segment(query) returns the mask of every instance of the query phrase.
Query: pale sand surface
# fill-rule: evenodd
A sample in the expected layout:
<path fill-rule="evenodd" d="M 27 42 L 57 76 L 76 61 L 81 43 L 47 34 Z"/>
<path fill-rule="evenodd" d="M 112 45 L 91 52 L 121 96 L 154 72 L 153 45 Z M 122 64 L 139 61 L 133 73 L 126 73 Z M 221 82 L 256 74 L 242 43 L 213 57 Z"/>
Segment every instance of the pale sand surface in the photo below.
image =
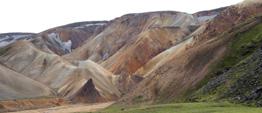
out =
<path fill-rule="evenodd" d="M 48 108 L 37 109 L 33 110 L 29 110 L 14 112 L 7 112 L 10 113 L 67 113 L 84 112 L 93 112 L 107 107 L 113 104 L 115 102 L 106 102 L 108 103 L 104 103 L 88 104 L 80 104 L 68 105 L 56 107 Z"/>

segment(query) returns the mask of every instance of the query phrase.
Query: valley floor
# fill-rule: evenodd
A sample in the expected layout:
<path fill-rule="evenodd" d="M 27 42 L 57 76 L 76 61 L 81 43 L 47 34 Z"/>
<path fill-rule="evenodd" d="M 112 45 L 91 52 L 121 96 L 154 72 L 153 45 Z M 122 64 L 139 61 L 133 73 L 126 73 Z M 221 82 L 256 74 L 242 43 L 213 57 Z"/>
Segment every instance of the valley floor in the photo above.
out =
<path fill-rule="evenodd" d="M 100 110 L 109 106 L 113 104 L 115 102 L 109 102 L 105 103 L 91 104 L 83 104 L 67 105 L 57 107 L 45 108 L 32 110 L 28 110 L 15 112 L 8 112 L 11 113 L 68 113 L 85 112 L 93 112 L 99 110 Z"/>
<path fill-rule="evenodd" d="M 176 104 L 163 104 L 155 105 L 143 106 L 139 106 L 127 108 L 122 107 L 114 105 L 104 110 L 95 113 L 262 113 L 262 108 L 253 107 L 249 107 L 240 105 L 236 105 L 227 103 L 178 103 Z"/>

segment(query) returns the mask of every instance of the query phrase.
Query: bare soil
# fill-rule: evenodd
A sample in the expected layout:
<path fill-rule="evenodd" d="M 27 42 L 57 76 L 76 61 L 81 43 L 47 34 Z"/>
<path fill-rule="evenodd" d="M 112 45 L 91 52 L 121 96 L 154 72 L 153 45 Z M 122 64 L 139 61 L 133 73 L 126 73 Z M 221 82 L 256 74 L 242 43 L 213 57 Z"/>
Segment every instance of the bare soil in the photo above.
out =
<path fill-rule="evenodd" d="M 10 113 L 67 113 L 84 112 L 93 112 L 107 107 L 113 104 L 115 102 L 108 102 L 106 103 L 87 104 L 82 104 L 66 105 L 57 107 L 45 108 L 32 110 L 28 110 L 15 112 L 7 112 Z"/>

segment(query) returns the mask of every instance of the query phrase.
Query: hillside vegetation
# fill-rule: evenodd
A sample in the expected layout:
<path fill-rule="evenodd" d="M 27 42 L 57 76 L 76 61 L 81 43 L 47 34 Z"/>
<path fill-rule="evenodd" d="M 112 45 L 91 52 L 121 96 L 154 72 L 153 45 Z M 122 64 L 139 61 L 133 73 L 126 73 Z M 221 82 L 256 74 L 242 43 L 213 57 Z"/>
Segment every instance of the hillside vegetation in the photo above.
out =
<path fill-rule="evenodd" d="M 193 98 L 191 97 L 194 101 L 208 101 L 225 99 L 231 101 L 231 102 L 242 103 L 250 105 L 262 106 L 261 96 L 262 74 L 261 70 L 262 66 L 261 60 L 262 50 L 262 24 L 260 23 L 251 29 L 245 32 L 236 34 L 236 38 L 231 45 L 230 43 L 230 48 L 225 57 L 215 66 L 213 68 L 209 76 L 212 76 L 204 86 L 198 91 L 194 94 Z"/>

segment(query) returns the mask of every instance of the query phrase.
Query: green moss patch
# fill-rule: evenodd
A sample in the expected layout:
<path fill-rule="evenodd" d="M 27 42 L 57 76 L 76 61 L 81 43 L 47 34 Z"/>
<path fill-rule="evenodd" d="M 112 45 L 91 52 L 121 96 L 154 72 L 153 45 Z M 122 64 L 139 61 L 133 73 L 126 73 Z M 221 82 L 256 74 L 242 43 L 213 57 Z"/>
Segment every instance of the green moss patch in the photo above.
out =
<path fill-rule="evenodd" d="M 212 79 L 206 79 L 204 84 L 202 88 L 192 95 L 191 100 L 200 101 L 209 101 L 216 100 L 214 101 L 223 100 L 228 100 L 232 102 L 240 103 L 244 103 L 250 105 L 262 106 L 262 98 L 258 97 L 261 93 L 262 94 L 262 70 L 262 57 L 262 53 L 261 49 L 262 43 L 262 24 L 259 24 L 254 27 L 246 32 L 238 33 L 230 44 L 229 46 L 229 50 L 224 58 L 211 69 L 211 73 L 207 76 Z M 260 94 L 260 86 L 261 88 L 261 92 Z"/>

